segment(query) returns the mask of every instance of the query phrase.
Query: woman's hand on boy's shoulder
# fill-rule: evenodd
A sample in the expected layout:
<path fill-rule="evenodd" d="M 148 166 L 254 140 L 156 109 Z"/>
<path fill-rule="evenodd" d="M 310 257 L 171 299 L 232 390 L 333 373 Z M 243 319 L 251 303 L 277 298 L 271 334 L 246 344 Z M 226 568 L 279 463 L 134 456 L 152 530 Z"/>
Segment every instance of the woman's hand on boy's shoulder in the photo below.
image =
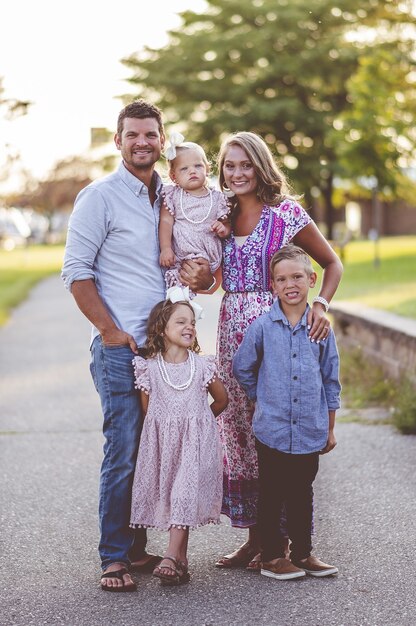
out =
<path fill-rule="evenodd" d="M 330 321 L 326 315 L 322 305 L 318 303 L 314 303 L 308 312 L 307 321 L 309 329 L 309 337 L 312 342 L 320 343 L 320 342 L 328 337 L 330 333 L 330 329 L 331 325 Z"/>

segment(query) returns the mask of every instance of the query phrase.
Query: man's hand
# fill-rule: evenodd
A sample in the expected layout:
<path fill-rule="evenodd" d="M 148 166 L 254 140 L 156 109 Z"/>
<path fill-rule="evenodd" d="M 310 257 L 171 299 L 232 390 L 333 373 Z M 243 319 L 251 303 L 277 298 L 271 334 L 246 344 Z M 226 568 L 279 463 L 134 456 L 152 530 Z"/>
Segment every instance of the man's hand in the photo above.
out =
<path fill-rule="evenodd" d="M 102 342 L 104 346 L 122 346 L 126 345 L 129 346 L 133 353 L 138 354 L 138 348 L 136 343 L 133 337 L 127 333 L 119 329 L 115 328 L 105 332 L 101 334 Z"/>
<path fill-rule="evenodd" d="M 199 257 L 200 258 L 190 259 L 183 261 L 179 275 L 181 281 L 185 286 L 189 286 L 193 292 L 208 290 L 213 282 L 214 278 L 211 272 L 209 264 L 206 259 Z"/>

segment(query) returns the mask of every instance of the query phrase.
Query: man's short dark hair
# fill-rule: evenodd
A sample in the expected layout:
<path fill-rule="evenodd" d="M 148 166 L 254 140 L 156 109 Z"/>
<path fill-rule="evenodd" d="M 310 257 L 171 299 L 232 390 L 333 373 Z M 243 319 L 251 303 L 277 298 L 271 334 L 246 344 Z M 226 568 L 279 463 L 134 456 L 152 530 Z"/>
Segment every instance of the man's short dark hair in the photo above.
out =
<path fill-rule="evenodd" d="M 118 117 L 117 128 L 117 133 L 120 137 L 122 135 L 123 127 L 125 118 L 137 118 L 141 119 L 146 118 L 153 118 L 157 120 L 160 133 L 164 135 L 164 130 L 161 111 L 158 107 L 147 102 L 142 99 L 134 101 L 123 108 Z"/>

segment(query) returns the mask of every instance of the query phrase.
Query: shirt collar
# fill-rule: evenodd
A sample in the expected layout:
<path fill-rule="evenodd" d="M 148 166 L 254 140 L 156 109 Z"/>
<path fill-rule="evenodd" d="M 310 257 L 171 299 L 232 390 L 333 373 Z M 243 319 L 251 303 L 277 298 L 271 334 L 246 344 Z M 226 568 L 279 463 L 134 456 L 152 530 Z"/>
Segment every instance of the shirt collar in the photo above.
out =
<path fill-rule="evenodd" d="M 274 321 L 282 321 L 285 325 L 289 325 L 288 321 L 280 306 L 280 303 L 277 297 L 270 310 L 269 314 L 273 322 Z M 298 326 L 302 326 L 306 327 L 307 323 L 307 315 L 310 308 L 308 303 L 305 310 L 305 311 L 297 325 Z"/>
<path fill-rule="evenodd" d="M 124 183 L 137 195 L 139 195 L 144 185 L 145 184 L 141 181 L 128 170 L 122 161 L 119 166 L 118 171 L 119 174 Z M 159 196 L 162 188 L 162 180 L 159 175 L 155 170 L 152 175 L 156 182 L 156 195 Z"/>

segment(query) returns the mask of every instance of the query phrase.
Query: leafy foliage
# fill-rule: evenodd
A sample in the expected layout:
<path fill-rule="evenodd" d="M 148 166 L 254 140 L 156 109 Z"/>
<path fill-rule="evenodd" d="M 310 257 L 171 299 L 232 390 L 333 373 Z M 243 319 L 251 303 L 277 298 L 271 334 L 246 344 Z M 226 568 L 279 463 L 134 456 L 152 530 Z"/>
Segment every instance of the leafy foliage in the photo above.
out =
<path fill-rule="evenodd" d="M 27 114 L 28 110 L 32 103 L 30 101 L 26 101 L 18 100 L 13 98 L 5 97 L 4 92 L 3 82 L 3 78 L 0 76 L 0 110 L 5 118 L 11 120 L 22 115 Z"/>
<path fill-rule="evenodd" d="M 394 184 L 398 164 L 402 166 L 403 144 L 408 158 L 414 151 L 414 136 L 407 127 L 414 112 L 414 19 L 410 3 L 391 0 L 276 0 L 208 0 L 205 14 L 186 11 L 181 14 L 183 26 L 170 32 L 170 43 L 162 49 L 149 48 L 124 60 L 132 73 L 130 82 L 135 92 L 128 97 L 147 97 L 162 107 L 168 125 L 176 125 L 188 137 L 215 153 L 223 136 L 237 130 L 251 130 L 262 135 L 285 167 L 297 191 L 304 194 L 308 205 L 312 205 L 312 195 L 321 195 L 326 206 L 329 231 L 332 225 L 334 177 L 361 176 L 370 161 L 372 170 L 384 184 Z"/>

